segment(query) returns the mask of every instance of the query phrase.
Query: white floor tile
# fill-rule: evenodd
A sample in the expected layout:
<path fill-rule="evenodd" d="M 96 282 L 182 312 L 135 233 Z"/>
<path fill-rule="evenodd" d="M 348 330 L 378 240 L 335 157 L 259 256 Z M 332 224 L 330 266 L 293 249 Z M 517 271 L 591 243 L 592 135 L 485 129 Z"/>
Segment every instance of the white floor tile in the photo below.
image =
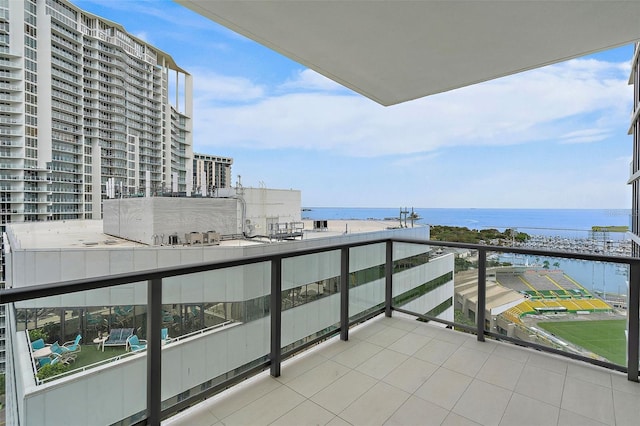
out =
<path fill-rule="evenodd" d="M 514 390 L 524 367 L 523 363 L 499 356 L 494 354 L 486 361 L 476 376 L 476 378 L 484 381 L 510 390 Z"/>
<path fill-rule="evenodd" d="M 423 360 L 437 365 L 441 365 L 448 360 L 451 355 L 458 349 L 458 345 L 437 339 L 432 339 L 413 355 L 416 357 Z"/>
<path fill-rule="evenodd" d="M 383 381 L 409 393 L 413 393 L 428 380 L 431 375 L 438 369 L 438 366 L 412 357 L 403 362 L 402 364 L 388 374 L 383 380 Z"/>
<path fill-rule="evenodd" d="M 613 391 L 614 409 L 616 424 L 621 425 L 640 423 L 640 396 L 630 393 L 615 390 Z"/>
<path fill-rule="evenodd" d="M 569 377 L 567 377 L 565 381 L 561 408 L 584 416 L 609 425 L 615 424 L 612 389 Z"/>
<path fill-rule="evenodd" d="M 558 422 L 557 426 L 607 426 L 603 423 L 599 422 L 595 420 L 567 410 L 560 409 L 560 413 Z M 621 426 L 627 426 L 625 425 L 618 425 Z"/>
<path fill-rule="evenodd" d="M 480 370 L 489 357 L 488 353 L 473 349 L 469 349 L 463 346 L 455 351 L 442 365 L 444 367 L 454 371 L 474 377 Z"/>
<path fill-rule="evenodd" d="M 364 341 L 353 342 L 349 349 L 341 352 L 331 359 L 350 368 L 355 368 L 362 363 L 383 349 L 381 347 Z"/>
<path fill-rule="evenodd" d="M 575 378 L 605 387 L 612 387 L 611 380 L 611 376 L 610 372 L 604 369 L 601 369 L 596 366 L 592 366 L 585 364 L 577 364 L 577 362 L 569 362 L 567 370 L 567 377 Z"/>
<path fill-rule="evenodd" d="M 432 426 L 439 426 L 449 414 L 449 411 L 443 408 L 415 396 L 411 396 L 384 424 L 387 426 L 404 426 L 409 425 Z"/>
<path fill-rule="evenodd" d="M 452 412 L 450 412 L 443 422 L 441 426 L 482 426 L 482 425 L 464 417 Z"/>
<path fill-rule="evenodd" d="M 339 414 L 341 418 L 354 425 L 367 425 L 371 426 L 378 425 L 382 425 L 388 418 L 392 416 L 395 412 L 403 403 L 409 399 L 410 394 L 405 392 L 385 383 L 379 382 L 350 405 L 345 410 Z"/>
<path fill-rule="evenodd" d="M 416 390 L 414 394 L 421 398 L 434 403 L 450 411 L 470 384 L 472 380 L 469 376 L 439 367 L 421 387 Z"/>
<path fill-rule="evenodd" d="M 386 328 L 371 336 L 366 339 L 367 342 L 378 345 L 379 346 L 386 347 L 392 344 L 402 337 L 408 334 L 408 332 L 404 330 L 394 327 L 386 327 Z"/>
<path fill-rule="evenodd" d="M 484 425 L 497 425 L 503 417 L 507 405 L 511 398 L 512 392 L 494 385 L 489 384 L 478 380 L 474 380 L 460 398 L 452 410 L 453 412 Z"/>
<path fill-rule="evenodd" d="M 303 402 L 306 399 L 301 395 L 295 392 L 286 386 L 281 387 L 254 401 L 242 409 L 237 411 L 221 420 L 225 426 L 243 426 L 250 425 L 254 426 L 267 425 L 276 420 Z"/>
<path fill-rule="evenodd" d="M 308 398 L 332 383 L 351 370 L 347 367 L 334 361 L 328 360 L 327 361 L 289 381 L 286 385 L 298 393 Z"/>
<path fill-rule="evenodd" d="M 541 368 L 561 374 L 565 375 L 568 367 L 568 361 L 559 357 L 554 356 L 550 354 L 536 353 L 530 353 L 527 361 L 527 365 L 529 365 Z"/>
<path fill-rule="evenodd" d="M 194 407 L 186 412 L 182 412 L 162 423 L 163 425 L 180 426 L 213 426 L 220 422 L 210 411 L 208 407 L 204 404 L 199 404 L 198 406 Z"/>
<path fill-rule="evenodd" d="M 541 401 L 559 407 L 561 405 L 565 376 L 561 374 L 527 364 L 524 367 L 515 387 L 515 392 Z"/>
<path fill-rule="evenodd" d="M 408 333 L 402 337 L 392 344 L 388 346 L 388 350 L 389 349 L 408 355 L 413 355 L 427 343 L 432 339 L 432 338 L 415 333 Z"/>
<path fill-rule="evenodd" d="M 272 423 L 270 426 L 306 426 L 325 425 L 331 421 L 336 415 L 309 400 L 307 400 L 300 404 Z"/>
<path fill-rule="evenodd" d="M 287 360 L 281 367 L 281 376 L 276 379 L 282 383 L 287 383 L 304 373 L 314 368 L 327 361 L 327 358 L 321 355 L 313 353 L 298 359 Z"/>
<path fill-rule="evenodd" d="M 513 394 L 508 404 L 500 423 L 500 426 L 511 426 L 515 425 L 522 426 L 537 426 L 556 425 L 558 421 L 560 409 L 558 407 L 543 403 L 541 401 L 518 394 Z"/>
<path fill-rule="evenodd" d="M 210 411 L 219 419 L 222 419 L 252 403 L 257 399 L 279 388 L 282 384 L 270 376 L 266 375 L 251 379 L 236 386 L 229 391 L 222 395 L 215 397 L 208 401 L 211 405 Z"/>
<path fill-rule="evenodd" d="M 409 356 L 387 349 L 383 349 L 370 358 L 359 365 L 356 369 L 358 371 L 380 380 L 404 362 Z"/>
<path fill-rule="evenodd" d="M 340 413 L 349 405 L 374 386 L 378 381 L 371 377 L 362 373 L 353 370 L 348 373 L 337 380 L 314 395 L 311 400 L 330 411 L 336 414 Z"/>

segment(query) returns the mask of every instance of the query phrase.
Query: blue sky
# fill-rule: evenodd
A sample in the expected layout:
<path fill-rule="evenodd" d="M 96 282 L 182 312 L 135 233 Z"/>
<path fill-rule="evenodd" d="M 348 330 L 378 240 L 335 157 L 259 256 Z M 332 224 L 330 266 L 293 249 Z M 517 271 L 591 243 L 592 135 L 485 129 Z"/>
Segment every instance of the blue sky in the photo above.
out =
<path fill-rule="evenodd" d="M 206 19 L 169 0 L 71 0 L 81 8 L 123 25 L 128 31 L 171 55 L 179 66 L 191 73 L 194 79 L 194 152 L 234 157 L 233 182 L 240 174 L 244 186 L 301 189 L 304 207 L 387 207 L 410 206 L 425 208 L 473 207 L 478 208 L 630 208 L 629 168 L 633 140 L 627 135 L 632 105 L 632 89 L 628 82 L 632 45 L 390 107 L 381 106 L 334 83 L 296 63 Z"/>

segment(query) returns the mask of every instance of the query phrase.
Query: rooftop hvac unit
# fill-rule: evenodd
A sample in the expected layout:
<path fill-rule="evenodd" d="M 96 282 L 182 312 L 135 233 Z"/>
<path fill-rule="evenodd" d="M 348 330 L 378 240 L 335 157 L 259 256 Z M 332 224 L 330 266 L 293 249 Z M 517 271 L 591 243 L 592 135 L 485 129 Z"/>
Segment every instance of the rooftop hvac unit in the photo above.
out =
<path fill-rule="evenodd" d="M 209 231 L 205 234 L 207 234 L 208 243 L 211 244 L 219 244 L 221 239 L 221 235 L 215 231 Z"/>
<path fill-rule="evenodd" d="M 192 244 L 190 245 L 197 244 L 202 244 L 203 242 L 203 234 L 195 231 L 184 235 L 187 244 Z"/>

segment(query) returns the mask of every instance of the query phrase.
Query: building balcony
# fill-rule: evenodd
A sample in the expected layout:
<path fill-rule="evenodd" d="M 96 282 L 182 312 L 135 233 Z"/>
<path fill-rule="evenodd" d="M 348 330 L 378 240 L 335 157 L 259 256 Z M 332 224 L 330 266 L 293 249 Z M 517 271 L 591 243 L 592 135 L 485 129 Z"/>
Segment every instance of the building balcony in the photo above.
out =
<path fill-rule="evenodd" d="M 594 420 L 603 424 L 634 424 L 638 414 L 634 404 L 640 395 L 638 386 L 629 383 L 624 375 L 548 354 L 492 340 L 478 342 L 475 336 L 437 327 L 393 314 L 393 318 L 378 317 L 351 330 L 348 342 L 335 338 L 283 363 L 280 377 L 275 378 L 264 373 L 166 421 L 163 425 L 204 424 L 247 424 L 256 425 L 281 424 L 347 424 L 360 425 L 383 424 L 414 425 L 422 424 L 537 425 L 586 424 Z"/>
<path fill-rule="evenodd" d="M 633 424 L 638 415 L 638 302 L 640 291 L 640 259 L 508 247 L 447 243 L 402 237 L 400 231 L 388 231 L 387 238 L 357 237 L 320 244 L 304 241 L 283 245 L 268 245 L 231 260 L 207 260 L 207 249 L 131 249 L 130 254 L 100 248 L 98 241 L 84 256 L 90 256 L 92 270 L 140 270 L 109 276 L 43 284 L 44 274 L 72 278 L 79 272 L 77 256 L 71 269 L 61 257 L 58 264 L 45 252 L 36 269 L 21 272 L 23 281 L 0 293 L 2 300 L 18 309 L 36 310 L 57 302 L 65 314 L 58 314 L 61 337 L 82 328 L 87 346 L 81 352 L 92 351 L 87 312 L 110 316 L 115 307 L 91 308 L 112 300 L 128 300 L 132 309 L 108 319 L 110 326 L 140 328 L 141 338 L 149 339 L 147 349 L 113 362 L 38 383 L 25 336 L 15 329 L 13 308 L 9 308 L 9 330 L 14 327 L 16 340 L 9 346 L 12 361 L 32 371 L 30 380 L 23 374 L 25 394 L 22 414 L 24 424 L 38 423 L 54 402 L 59 415 L 89 416 L 99 424 L 159 424 L 165 418 L 167 424 L 269 424 L 277 421 L 287 424 L 346 422 L 352 424 L 422 424 L 430 418 L 435 424 L 471 421 L 482 425 L 531 423 L 559 425 L 592 421 L 613 425 Z M 518 269 L 494 263 L 493 256 L 504 254 L 524 255 L 564 262 L 605 263 L 626 268 L 630 287 L 600 298 L 595 291 L 575 292 L 569 280 L 543 266 L 527 276 L 532 267 Z M 601 335 L 606 351 L 568 340 L 565 333 L 545 331 L 545 326 L 564 323 L 571 316 L 583 330 L 599 321 L 622 328 Z M 453 273 L 454 248 L 477 258 L 477 269 Z M 166 326 L 179 339 L 163 347 L 158 337 Z M 215 317 L 231 322 L 210 331 L 203 326 Z M 532 288 L 524 292 L 516 285 L 527 281 Z M 268 368 L 270 374 L 244 381 Z M 19 247 L 12 247 L 14 259 L 19 260 Z M 226 394 L 219 392 L 243 381 Z"/>

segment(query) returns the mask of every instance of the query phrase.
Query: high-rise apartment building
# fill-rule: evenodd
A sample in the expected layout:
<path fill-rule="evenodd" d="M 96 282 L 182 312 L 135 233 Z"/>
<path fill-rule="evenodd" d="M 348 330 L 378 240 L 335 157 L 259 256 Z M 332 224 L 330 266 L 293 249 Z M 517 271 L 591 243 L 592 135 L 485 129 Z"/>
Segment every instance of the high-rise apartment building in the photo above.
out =
<path fill-rule="evenodd" d="M 233 159 L 228 157 L 224 157 L 205 154 L 194 153 L 193 166 L 193 191 L 205 195 L 213 194 L 216 189 L 223 188 L 227 188 L 231 187 L 231 167 L 233 163 Z"/>
<path fill-rule="evenodd" d="M 72 219 L 100 219 L 101 203 L 109 188 L 111 197 L 164 192 L 190 194 L 192 185 L 192 77 L 179 67 L 170 56 L 127 32 L 122 26 L 82 10 L 65 0 L 0 0 L 0 222 L 3 232 L 5 223 L 15 222 Z M 0 371 L 4 370 L 4 318 L 0 310 Z"/>
<path fill-rule="evenodd" d="M 633 84 L 634 88 L 633 107 L 630 126 L 629 133 L 633 135 L 633 153 L 630 171 L 630 177 L 628 182 L 632 188 L 631 232 L 632 246 L 632 255 L 636 257 L 640 256 L 640 157 L 640 43 L 635 44 L 634 54 L 631 65 L 631 70 L 629 84 Z"/>
<path fill-rule="evenodd" d="M 176 65 L 170 56 L 126 32 L 122 26 L 86 12 L 63 0 L 27 0 L 23 2 L 0 0 L 0 110 L 2 223 L 11 222 L 87 218 L 100 218 L 101 200 L 106 193 L 106 183 L 112 177 L 118 191 L 125 195 L 143 193 L 145 188 L 169 188 L 175 192 L 191 192 L 191 77 Z M 183 89 L 176 88 L 172 72 L 182 77 Z M 177 94 L 183 97 L 181 106 Z"/>

